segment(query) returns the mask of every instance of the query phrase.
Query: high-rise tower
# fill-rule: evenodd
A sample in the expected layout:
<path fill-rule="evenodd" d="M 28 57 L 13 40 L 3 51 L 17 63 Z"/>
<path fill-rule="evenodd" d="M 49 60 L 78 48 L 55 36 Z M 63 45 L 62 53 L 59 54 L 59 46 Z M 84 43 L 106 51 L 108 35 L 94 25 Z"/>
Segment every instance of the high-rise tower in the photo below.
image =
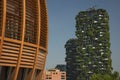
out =
<path fill-rule="evenodd" d="M 92 8 L 87 11 L 83 11 L 79 12 L 77 16 L 76 17 L 76 31 L 77 41 L 76 52 L 72 51 L 73 53 L 74 54 L 70 56 L 75 56 L 79 58 L 74 58 L 75 62 L 74 64 L 77 64 L 77 70 L 73 72 L 77 73 L 75 72 L 79 73 L 76 75 L 78 75 L 76 80 L 85 80 L 89 79 L 90 76 L 95 73 L 102 73 L 100 74 L 110 73 L 112 68 L 111 65 L 111 59 L 110 42 L 109 24 L 109 17 L 107 11 L 103 9 L 96 9 Z M 73 66 L 70 64 L 66 66 Z M 70 60 L 66 61 L 68 63 L 69 61 Z M 70 54 L 69 52 L 66 54 Z M 77 53 L 77 54 L 74 53 L 78 52 Z M 68 48 L 67 46 L 66 49 Z M 71 73 L 66 73 L 69 74 Z M 67 56 L 66 58 L 68 58 Z"/>
<path fill-rule="evenodd" d="M 41 78 L 45 63 L 46 59 L 48 43 L 48 20 L 47 15 L 46 0 L 0 0 L 0 80 L 40 80 Z"/>
<path fill-rule="evenodd" d="M 66 80 L 77 80 L 77 77 L 79 74 L 77 70 L 78 69 L 79 69 L 79 66 L 81 64 L 77 63 L 76 59 L 80 59 L 78 58 L 80 57 L 76 49 L 78 45 L 77 42 L 79 41 L 76 39 L 69 39 L 66 43 L 65 47 L 66 49 L 66 59 L 65 57 L 66 65 L 66 74 L 67 72 L 66 76 Z M 78 68 L 77 68 L 77 67 L 78 67 Z"/>

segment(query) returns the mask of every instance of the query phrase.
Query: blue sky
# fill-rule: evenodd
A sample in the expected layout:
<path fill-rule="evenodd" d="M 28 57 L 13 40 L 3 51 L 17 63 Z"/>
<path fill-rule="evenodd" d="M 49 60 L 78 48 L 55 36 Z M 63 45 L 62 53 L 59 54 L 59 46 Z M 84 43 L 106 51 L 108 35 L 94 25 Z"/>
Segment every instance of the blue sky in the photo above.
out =
<path fill-rule="evenodd" d="M 52 68 L 54 67 L 58 64 L 65 64 L 65 59 L 66 55 L 65 54 L 65 50 L 64 46 L 67 40 L 71 38 L 75 38 L 75 16 L 81 11 L 86 10 L 92 6 L 96 5 L 97 10 L 99 8 L 101 8 L 106 9 L 109 14 L 110 20 L 110 36 L 111 48 L 112 54 L 111 59 L 112 57 L 112 62 L 114 70 L 120 71 L 120 35 L 119 37 L 120 33 L 120 0 L 47 0 L 48 16 L 49 32 L 49 36 L 48 53 L 46 65 L 46 69 Z"/>

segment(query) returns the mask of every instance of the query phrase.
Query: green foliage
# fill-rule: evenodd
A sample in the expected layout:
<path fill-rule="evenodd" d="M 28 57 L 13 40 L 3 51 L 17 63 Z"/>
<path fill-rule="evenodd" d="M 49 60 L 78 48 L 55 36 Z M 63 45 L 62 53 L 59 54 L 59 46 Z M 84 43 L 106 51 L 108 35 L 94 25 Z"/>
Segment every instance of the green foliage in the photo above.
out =
<path fill-rule="evenodd" d="M 116 71 L 114 71 L 112 75 L 113 79 L 114 80 L 120 80 L 120 76 L 118 72 Z"/>
<path fill-rule="evenodd" d="M 103 77 L 103 80 L 113 80 L 112 76 L 111 76 L 107 74 L 106 73 Z"/>
<path fill-rule="evenodd" d="M 113 78 L 109 75 L 107 74 L 103 75 L 99 74 L 95 74 L 89 79 L 92 80 L 113 80 Z"/>
<path fill-rule="evenodd" d="M 90 80 L 120 80 L 120 76 L 118 72 L 116 71 L 115 71 L 111 74 L 95 74 L 91 76 Z"/>
<path fill-rule="evenodd" d="M 102 75 L 100 74 L 95 74 L 91 76 L 90 80 L 103 80 Z"/>

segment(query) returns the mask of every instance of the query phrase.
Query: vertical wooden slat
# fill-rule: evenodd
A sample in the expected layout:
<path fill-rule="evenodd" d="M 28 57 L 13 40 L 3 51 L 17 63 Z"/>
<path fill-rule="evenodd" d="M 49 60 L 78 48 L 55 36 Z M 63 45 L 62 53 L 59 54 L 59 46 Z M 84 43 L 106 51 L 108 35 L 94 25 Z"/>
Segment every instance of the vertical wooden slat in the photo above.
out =
<path fill-rule="evenodd" d="M 16 69 L 16 73 L 13 80 L 16 80 L 17 78 L 18 73 L 19 71 L 21 58 L 22 53 L 23 49 L 24 40 L 25 28 L 26 14 L 26 2 L 25 4 L 26 0 L 23 0 L 22 3 L 22 13 L 23 11 L 22 16 L 22 34 L 21 38 L 22 36 L 21 40 L 21 44 L 20 51 L 19 55 L 18 62 Z"/>
<path fill-rule="evenodd" d="M 44 62 L 42 70 L 40 74 L 40 80 L 42 79 L 43 72 L 45 67 L 47 54 L 48 52 L 48 16 L 47 9 L 46 0 L 44 0 L 44 3 L 46 11 L 46 19 L 44 20 L 47 20 L 46 23 L 47 21 L 46 25 L 47 29 L 46 33 L 47 31 L 46 35 L 47 33 L 46 38 L 46 45 L 45 43 L 46 47 L 46 51 L 45 55 Z"/>
<path fill-rule="evenodd" d="M 4 40 L 5 29 L 6 23 L 6 0 L 3 0 L 3 15 L 2 19 L 3 17 L 2 22 L 2 32 L 1 39 L 0 52 L 0 56 L 1 58 L 2 51 L 2 47 Z"/>
<path fill-rule="evenodd" d="M 44 22 L 46 22 L 46 26 L 45 26 L 47 29 L 46 33 L 47 32 L 46 34 L 45 32 L 46 36 L 45 34 L 46 38 L 45 41 L 46 39 L 46 43 L 44 43 L 46 47 L 45 46 L 46 49 L 44 54 L 45 54 L 44 62 L 42 68 L 40 72 L 36 78 L 36 80 L 38 80 L 42 79 L 42 76 L 44 69 L 46 61 L 46 59 L 48 48 L 48 15 L 47 17 L 48 14 L 47 13 L 46 0 L 42 0 L 43 2 L 42 3 L 38 3 L 42 5 L 44 3 L 44 7 L 43 7 L 46 11 L 43 13 L 47 15 L 45 15 L 46 17 L 47 18 L 43 20 L 47 20 Z M 41 22 L 41 24 L 42 24 L 42 23 Z M 39 40 L 40 40 L 40 39 L 39 38 Z"/>
<path fill-rule="evenodd" d="M 46 25 L 47 29 L 46 33 L 47 31 L 46 36 L 46 51 L 49 51 L 48 50 L 48 32 L 49 34 L 48 29 L 48 13 L 47 9 L 48 11 L 47 6 L 46 0 L 45 0 L 45 4 L 46 12 L 46 23 L 47 21 Z M 49 52 L 47 52 L 47 53 L 48 53 Z"/>
<path fill-rule="evenodd" d="M 38 54 L 40 41 L 40 23 L 41 25 L 40 20 L 41 16 L 40 15 L 40 0 L 37 0 L 37 12 L 38 16 L 36 17 L 38 17 L 37 24 L 37 31 L 38 29 L 37 33 L 37 37 L 38 35 L 37 40 L 37 50 L 36 51 L 34 64 L 32 73 L 31 80 L 33 80 L 34 75 L 36 67 L 37 56 Z"/>

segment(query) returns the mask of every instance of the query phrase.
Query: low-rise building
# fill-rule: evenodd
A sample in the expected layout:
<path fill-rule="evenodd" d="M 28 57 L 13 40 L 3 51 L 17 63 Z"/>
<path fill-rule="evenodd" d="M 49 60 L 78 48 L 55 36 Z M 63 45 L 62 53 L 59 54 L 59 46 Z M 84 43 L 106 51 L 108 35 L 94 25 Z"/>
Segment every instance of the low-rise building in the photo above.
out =
<path fill-rule="evenodd" d="M 61 71 L 58 69 L 51 69 L 44 71 L 42 80 L 66 80 L 66 72 L 65 71 Z"/>

